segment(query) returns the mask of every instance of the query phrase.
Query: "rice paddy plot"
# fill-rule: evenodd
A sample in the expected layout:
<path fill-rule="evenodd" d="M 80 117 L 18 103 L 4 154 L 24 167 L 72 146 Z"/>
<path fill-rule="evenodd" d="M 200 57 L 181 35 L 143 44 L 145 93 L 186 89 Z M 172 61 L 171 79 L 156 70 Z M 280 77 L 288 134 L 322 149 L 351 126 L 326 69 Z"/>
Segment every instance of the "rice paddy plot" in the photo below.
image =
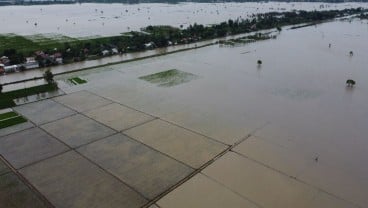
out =
<path fill-rule="evenodd" d="M 171 69 L 169 70 L 160 72 L 153 74 L 148 75 L 139 77 L 139 79 L 144 80 L 153 84 L 157 84 L 157 86 L 164 87 L 169 87 L 185 83 L 197 78 L 198 76 L 191 73 L 185 72 L 175 69 Z"/>
<path fill-rule="evenodd" d="M 13 111 L 9 111 L 11 112 L 1 113 L 0 116 L 0 129 L 4 128 L 18 124 L 23 123 L 27 121 L 26 119 L 15 112 Z"/>

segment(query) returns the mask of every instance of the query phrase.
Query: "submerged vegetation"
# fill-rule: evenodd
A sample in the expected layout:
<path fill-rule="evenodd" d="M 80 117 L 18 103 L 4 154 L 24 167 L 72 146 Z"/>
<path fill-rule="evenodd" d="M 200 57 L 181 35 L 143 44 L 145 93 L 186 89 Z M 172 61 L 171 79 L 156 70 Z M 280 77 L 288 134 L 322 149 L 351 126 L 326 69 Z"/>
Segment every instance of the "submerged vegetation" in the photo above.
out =
<path fill-rule="evenodd" d="M 89 59 L 96 59 L 96 57 L 104 56 L 135 51 L 139 51 L 172 45 L 192 43 L 197 41 L 224 37 L 229 35 L 233 35 L 275 28 L 281 31 L 281 27 L 286 25 L 307 24 L 312 24 L 331 19 L 351 15 L 363 15 L 366 11 L 361 8 L 352 9 L 321 11 L 309 11 L 273 12 L 261 14 L 254 14 L 251 18 L 230 20 L 217 24 L 209 25 L 193 24 L 186 28 L 177 28 L 169 26 L 149 26 L 139 31 L 134 31 L 111 37 L 100 37 L 88 39 L 76 39 L 58 35 L 47 35 L 21 36 L 12 34 L 4 35 L 0 35 L 0 57 L 5 56 L 9 58 L 11 64 L 19 64 L 24 63 L 26 57 L 33 57 L 38 63 L 40 67 L 63 63 L 67 63 Z M 61 62 L 55 61 L 57 57 L 62 58 Z"/>
<path fill-rule="evenodd" d="M 156 84 L 161 87 L 168 87 L 177 85 L 188 82 L 196 78 L 197 78 L 197 76 L 193 74 L 175 69 L 171 69 L 169 70 L 160 72 L 153 74 L 140 77 L 138 78 L 144 80 L 151 83 Z"/>
<path fill-rule="evenodd" d="M 349 87 L 353 87 L 356 83 L 354 80 L 350 79 L 349 78 L 346 82 L 346 85 Z"/>

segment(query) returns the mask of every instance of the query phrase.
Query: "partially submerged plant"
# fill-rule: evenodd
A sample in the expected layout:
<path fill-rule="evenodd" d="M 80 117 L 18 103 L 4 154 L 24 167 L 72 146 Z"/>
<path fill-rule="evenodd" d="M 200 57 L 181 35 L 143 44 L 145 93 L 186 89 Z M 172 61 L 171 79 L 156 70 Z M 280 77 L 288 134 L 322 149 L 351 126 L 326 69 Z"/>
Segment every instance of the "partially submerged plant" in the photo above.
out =
<path fill-rule="evenodd" d="M 350 79 L 349 78 L 346 82 L 346 83 L 348 87 L 353 87 L 356 83 L 354 80 Z"/>

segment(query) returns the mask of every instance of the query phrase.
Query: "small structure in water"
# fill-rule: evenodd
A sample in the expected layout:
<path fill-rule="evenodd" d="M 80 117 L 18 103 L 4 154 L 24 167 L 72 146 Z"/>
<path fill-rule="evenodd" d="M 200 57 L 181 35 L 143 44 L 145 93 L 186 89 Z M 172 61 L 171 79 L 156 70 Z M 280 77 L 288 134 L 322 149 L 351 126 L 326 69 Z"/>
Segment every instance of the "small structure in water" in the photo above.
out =
<path fill-rule="evenodd" d="M 346 82 L 346 85 L 349 87 L 353 87 L 356 83 L 354 80 L 350 79 L 349 78 Z"/>

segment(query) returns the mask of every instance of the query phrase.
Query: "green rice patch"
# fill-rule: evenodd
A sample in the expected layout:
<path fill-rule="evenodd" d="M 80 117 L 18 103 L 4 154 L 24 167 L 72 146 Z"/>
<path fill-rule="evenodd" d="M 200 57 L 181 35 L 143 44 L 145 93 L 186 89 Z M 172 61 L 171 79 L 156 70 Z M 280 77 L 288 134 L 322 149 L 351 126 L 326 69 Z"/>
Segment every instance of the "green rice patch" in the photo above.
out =
<path fill-rule="evenodd" d="M 19 116 L 18 115 L 18 114 L 14 112 L 5 112 L 7 113 L 0 114 L 0 121 L 3 120 L 13 117 Z"/>
<path fill-rule="evenodd" d="M 22 123 L 26 122 L 27 121 L 24 117 L 20 116 L 16 116 L 18 117 L 13 117 L 5 120 L 1 120 L 0 123 L 0 129 L 8 127 Z"/>
<path fill-rule="evenodd" d="M 195 75 L 190 73 L 181 71 L 176 69 L 169 69 L 171 70 L 164 71 L 149 75 L 139 77 L 139 79 L 140 79 L 144 80 L 153 84 L 156 84 L 161 87 L 169 87 L 185 83 L 197 78 L 198 76 Z"/>
<path fill-rule="evenodd" d="M 78 77 L 74 77 L 67 80 L 73 84 L 73 85 L 77 85 L 87 83 L 87 81 L 82 79 Z"/>
<path fill-rule="evenodd" d="M 23 117 L 19 115 L 15 112 L 8 112 L 0 114 L 0 129 L 12 126 L 18 124 L 26 122 L 27 120 Z"/>

